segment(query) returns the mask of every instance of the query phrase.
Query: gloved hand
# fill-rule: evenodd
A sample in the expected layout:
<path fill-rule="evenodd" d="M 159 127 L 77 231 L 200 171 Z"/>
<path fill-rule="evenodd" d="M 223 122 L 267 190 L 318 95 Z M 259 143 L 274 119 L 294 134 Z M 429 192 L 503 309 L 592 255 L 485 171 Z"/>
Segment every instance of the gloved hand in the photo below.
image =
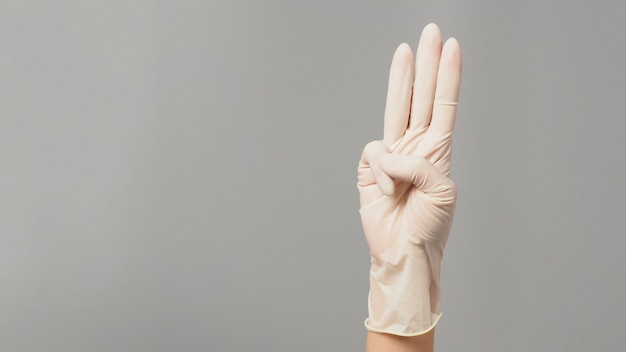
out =
<path fill-rule="evenodd" d="M 369 316 L 365 323 L 368 330 L 403 336 L 416 336 L 430 331 L 439 320 L 440 284 L 440 271 L 443 252 L 450 231 L 456 204 L 456 185 L 450 178 L 452 141 L 461 75 L 461 57 L 459 43 L 454 39 L 449 39 L 442 48 L 440 31 L 436 25 L 430 24 L 423 30 L 414 64 L 412 51 L 406 43 L 399 46 L 392 61 L 384 120 L 384 137 L 382 141 L 371 142 L 364 148 L 358 169 L 358 185 L 361 207 L 360 212 L 364 231 L 371 253 L 370 289 L 368 306 Z"/>

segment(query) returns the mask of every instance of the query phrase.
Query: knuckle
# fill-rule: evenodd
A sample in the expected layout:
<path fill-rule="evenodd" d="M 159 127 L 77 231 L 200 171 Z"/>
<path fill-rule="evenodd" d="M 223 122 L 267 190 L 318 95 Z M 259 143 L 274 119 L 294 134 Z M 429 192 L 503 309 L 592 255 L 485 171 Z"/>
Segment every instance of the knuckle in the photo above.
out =
<path fill-rule="evenodd" d="M 456 203 L 457 195 L 457 187 L 455 182 L 448 177 L 443 185 L 441 193 L 439 195 L 439 199 L 442 204 L 449 205 Z"/>
<path fill-rule="evenodd" d="M 381 151 L 385 150 L 384 147 L 385 149 L 383 142 L 379 140 L 375 140 L 370 142 L 366 144 L 362 152 L 361 157 L 361 162 L 364 164 L 369 164 L 376 155 L 381 154 Z"/>
<path fill-rule="evenodd" d="M 448 178 L 439 182 L 431 194 L 432 199 L 440 206 L 453 206 L 456 204 L 457 196 L 457 187 L 454 181 Z"/>

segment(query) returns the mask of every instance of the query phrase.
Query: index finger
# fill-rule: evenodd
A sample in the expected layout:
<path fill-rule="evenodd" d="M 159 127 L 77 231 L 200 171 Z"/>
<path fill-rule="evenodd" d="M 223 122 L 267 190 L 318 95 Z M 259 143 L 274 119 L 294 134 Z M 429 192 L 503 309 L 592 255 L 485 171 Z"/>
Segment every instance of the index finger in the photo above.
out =
<path fill-rule="evenodd" d="M 401 137 L 403 136 L 407 128 L 410 110 L 413 78 L 414 73 L 413 54 L 411 49 L 408 44 L 404 43 L 397 48 L 392 61 L 389 77 L 388 91 L 384 119 L 384 136 L 383 141 L 388 148 Z"/>

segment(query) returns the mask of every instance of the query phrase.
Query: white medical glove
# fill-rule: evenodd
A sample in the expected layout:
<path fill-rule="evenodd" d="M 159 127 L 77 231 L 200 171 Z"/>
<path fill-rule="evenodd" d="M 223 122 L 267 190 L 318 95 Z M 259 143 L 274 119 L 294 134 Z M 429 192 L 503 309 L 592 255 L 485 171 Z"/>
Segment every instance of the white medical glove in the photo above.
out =
<path fill-rule="evenodd" d="M 461 61 L 460 48 L 456 39 L 449 39 L 442 48 L 440 31 L 436 25 L 430 24 L 423 30 L 414 64 L 412 51 L 407 44 L 400 45 L 396 51 L 391 66 L 384 122 L 384 140 L 368 143 L 363 152 L 358 169 L 358 185 L 361 207 L 360 212 L 364 231 L 371 253 L 370 290 L 368 304 L 369 316 L 365 322 L 367 330 L 403 336 L 413 336 L 423 334 L 433 329 L 439 319 L 441 261 L 452 223 L 456 201 L 456 185 L 450 178 L 452 141 L 461 75 Z"/>

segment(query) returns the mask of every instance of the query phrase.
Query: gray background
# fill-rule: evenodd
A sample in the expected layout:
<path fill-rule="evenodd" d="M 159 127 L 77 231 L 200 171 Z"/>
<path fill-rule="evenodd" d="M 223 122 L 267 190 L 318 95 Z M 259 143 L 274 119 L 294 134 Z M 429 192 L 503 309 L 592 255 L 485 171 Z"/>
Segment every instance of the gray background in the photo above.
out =
<path fill-rule="evenodd" d="M 445 37 L 456 36 L 463 47 L 464 72 L 457 124 L 452 177 L 459 186 L 459 204 L 443 268 L 443 318 L 437 328 L 437 351 L 618 351 L 626 344 L 625 215 L 626 209 L 624 113 L 626 6 L 616 1 L 453 1 L 104 1 L 0 1 L 0 351 L 358 351 L 364 349 L 369 257 L 357 212 L 356 167 L 362 146 L 381 137 L 388 69 L 395 46 L 405 41 L 415 49 L 422 27 L 431 21 L 439 24 Z"/>

